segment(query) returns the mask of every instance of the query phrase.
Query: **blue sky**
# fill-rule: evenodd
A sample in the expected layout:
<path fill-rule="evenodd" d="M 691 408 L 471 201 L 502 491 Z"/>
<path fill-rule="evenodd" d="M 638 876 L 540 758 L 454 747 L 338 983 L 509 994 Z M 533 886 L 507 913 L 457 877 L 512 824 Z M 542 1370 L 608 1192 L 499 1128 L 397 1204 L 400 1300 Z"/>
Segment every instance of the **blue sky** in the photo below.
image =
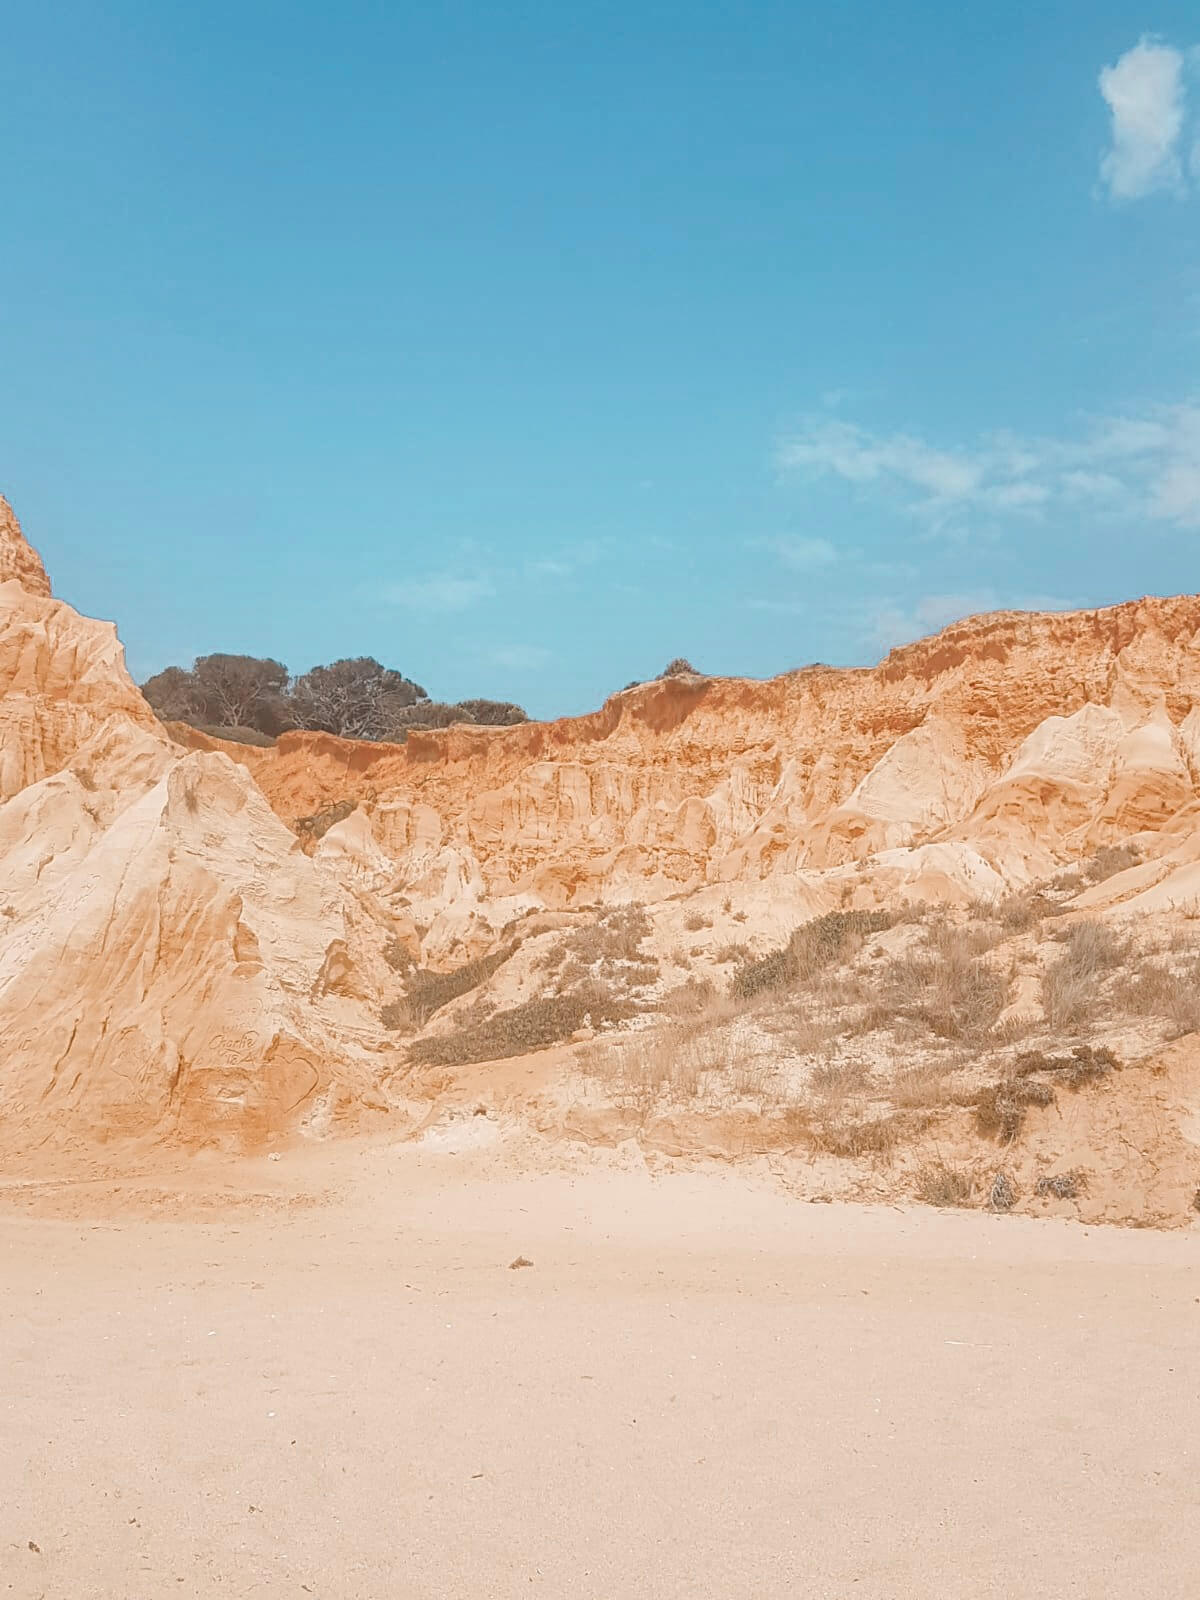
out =
<path fill-rule="evenodd" d="M 448 699 L 476 692 L 519 700 L 537 715 L 581 710 L 681 653 L 709 671 L 766 675 L 815 660 L 859 664 L 964 612 L 1010 605 L 1083 605 L 1200 587 L 1200 16 L 1193 4 L 1049 3 L 1037 9 L 921 4 L 584 4 L 207 3 L 65 3 L 9 9 L 0 56 L 4 239 L 0 255 L 0 479 L 64 596 L 86 613 L 117 618 L 135 676 L 215 648 L 275 655 L 297 670 L 345 654 L 373 653 Z"/>

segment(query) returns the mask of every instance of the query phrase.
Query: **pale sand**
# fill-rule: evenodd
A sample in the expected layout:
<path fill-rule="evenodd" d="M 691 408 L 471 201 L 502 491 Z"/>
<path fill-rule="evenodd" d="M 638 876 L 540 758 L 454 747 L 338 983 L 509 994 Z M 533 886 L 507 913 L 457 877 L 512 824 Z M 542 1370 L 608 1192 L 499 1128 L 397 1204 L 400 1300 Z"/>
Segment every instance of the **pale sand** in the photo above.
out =
<path fill-rule="evenodd" d="M 1200 1231 L 1164 1236 L 986 1216 L 801 1204 L 761 1180 L 717 1172 L 657 1178 L 617 1170 L 516 1177 L 477 1155 L 419 1155 L 411 1148 L 342 1154 L 329 1169 L 253 1162 L 253 1182 L 274 1199 L 209 1220 L 144 1221 L 101 1189 L 55 1200 L 59 1216 L 0 1216 L 0 1593 L 60 1600 L 183 1596 L 758 1597 L 1171 1597 L 1195 1594 L 1200 1559 Z M 319 1172 L 336 1193 L 315 1209 L 272 1209 Z"/>

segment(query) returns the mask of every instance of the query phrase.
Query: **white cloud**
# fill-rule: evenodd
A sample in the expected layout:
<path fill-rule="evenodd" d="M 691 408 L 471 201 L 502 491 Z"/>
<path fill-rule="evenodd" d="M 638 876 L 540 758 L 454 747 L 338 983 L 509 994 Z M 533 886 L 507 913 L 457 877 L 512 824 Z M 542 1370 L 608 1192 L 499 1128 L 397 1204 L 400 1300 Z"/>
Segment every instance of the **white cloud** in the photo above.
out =
<path fill-rule="evenodd" d="M 1108 472 L 1075 469 L 1066 471 L 1062 474 L 1061 485 L 1064 496 L 1069 499 L 1111 499 L 1122 494 L 1123 486 L 1119 478 Z"/>
<path fill-rule="evenodd" d="M 551 658 L 551 652 L 543 647 L 530 644 L 515 644 L 494 649 L 490 654 L 491 661 L 499 666 L 515 671 L 535 671 L 545 666 Z"/>
<path fill-rule="evenodd" d="M 839 558 L 838 550 L 830 541 L 823 538 L 784 538 L 773 542 L 773 547 L 785 565 L 797 571 L 813 571 L 835 565 Z"/>
<path fill-rule="evenodd" d="M 1061 506 L 1088 501 L 1094 514 L 1121 512 L 1188 526 L 1200 526 L 1200 402 L 1153 407 L 1142 413 L 1097 418 L 1074 436 L 1020 439 L 1009 434 L 982 437 L 966 447 L 943 448 L 911 433 L 881 434 L 853 424 L 818 417 L 808 420 L 778 448 L 778 460 L 785 470 L 835 478 L 885 494 L 903 509 L 944 529 L 951 525 L 990 524 L 1007 517 L 1043 518 Z"/>
<path fill-rule="evenodd" d="M 495 592 L 490 580 L 483 576 L 469 577 L 448 573 L 424 575 L 405 583 L 390 586 L 383 591 L 385 601 L 415 611 L 426 611 L 436 613 L 450 613 L 464 611 Z"/>
<path fill-rule="evenodd" d="M 785 468 L 812 468 L 818 471 L 831 471 L 851 481 L 862 482 L 895 479 L 926 492 L 935 501 L 953 501 L 970 494 L 977 485 L 979 474 L 977 464 L 961 454 L 935 449 L 919 439 L 903 433 L 881 438 L 853 424 L 821 419 L 781 446 L 780 461 Z"/>
<path fill-rule="evenodd" d="M 1163 189 L 1179 189 L 1183 182 L 1180 143 L 1185 119 L 1184 57 L 1180 50 L 1146 37 L 1098 75 L 1099 89 L 1112 114 L 1111 147 L 1101 161 L 1100 175 L 1114 200 L 1135 199 Z"/>

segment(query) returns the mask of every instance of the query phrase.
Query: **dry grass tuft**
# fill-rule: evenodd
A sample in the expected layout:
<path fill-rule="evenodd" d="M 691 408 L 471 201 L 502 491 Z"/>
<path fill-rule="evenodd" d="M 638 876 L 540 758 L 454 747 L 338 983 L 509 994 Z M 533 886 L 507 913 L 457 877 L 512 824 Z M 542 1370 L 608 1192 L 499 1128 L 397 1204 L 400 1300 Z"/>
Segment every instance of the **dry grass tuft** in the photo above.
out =
<path fill-rule="evenodd" d="M 1088 920 L 1076 923 L 1068 929 L 1061 941 L 1065 946 L 1064 954 L 1047 969 L 1042 981 L 1043 1009 L 1051 1028 L 1070 1031 L 1088 1020 L 1095 1002 L 1097 990 L 1104 977 L 1123 963 L 1129 954 L 1129 942 L 1102 923 Z"/>
<path fill-rule="evenodd" d="M 756 1060 L 724 1030 L 709 1023 L 684 1021 L 645 1030 L 589 1049 L 583 1059 L 584 1074 L 604 1085 L 621 1102 L 633 1104 L 645 1112 L 659 1100 L 684 1101 L 731 1092 L 743 1097 L 768 1097 L 772 1069 L 769 1063 Z"/>
<path fill-rule="evenodd" d="M 1159 1018 L 1168 1022 L 1174 1037 L 1200 1031 L 1200 960 L 1196 959 L 1192 946 L 1192 958 L 1182 970 L 1152 959 L 1142 959 L 1116 986 L 1114 997 L 1119 1004 L 1135 1015 Z"/>
<path fill-rule="evenodd" d="M 712 920 L 697 913 L 692 913 L 685 921 L 685 929 L 690 932 L 697 932 L 712 927 Z"/>
<path fill-rule="evenodd" d="M 1122 845 L 1101 847 L 1083 867 L 1083 875 L 1089 884 L 1097 884 L 1141 862 L 1143 854 L 1136 844 L 1128 842 Z"/>
<path fill-rule="evenodd" d="M 1006 1172 L 998 1171 L 994 1176 L 989 1193 L 988 1208 L 994 1211 L 1003 1212 L 1011 1210 L 1019 1197 L 1019 1192 L 1015 1181 Z"/>
<path fill-rule="evenodd" d="M 689 978 L 683 983 L 670 990 L 663 996 L 662 1009 L 666 1014 L 676 1017 L 699 1017 L 710 1011 L 717 998 L 715 987 L 709 979 Z"/>
<path fill-rule="evenodd" d="M 757 960 L 744 963 L 734 975 L 731 991 L 737 998 L 748 1000 L 765 993 L 786 991 L 808 986 L 830 968 L 851 958 L 869 934 L 886 930 L 896 924 L 895 913 L 880 911 L 834 911 L 809 921 L 795 930 L 785 946 Z"/>
<path fill-rule="evenodd" d="M 887 964 L 876 985 L 877 998 L 864 1015 L 863 1028 L 893 1028 L 896 1018 L 908 1018 L 922 1023 L 932 1032 L 948 1040 L 981 1041 L 994 1028 L 1008 1001 L 1009 981 L 1003 972 L 950 937 L 938 937 L 931 947 L 909 953 Z"/>
<path fill-rule="evenodd" d="M 924 1203 L 941 1207 L 965 1207 L 972 1203 L 975 1192 L 975 1179 L 969 1171 L 949 1166 L 942 1160 L 925 1163 L 915 1174 L 914 1193 Z"/>
<path fill-rule="evenodd" d="M 415 965 L 415 960 L 405 944 L 398 937 L 393 936 L 386 943 L 383 950 L 384 959 L 392 970 L 401 973 L 406 973 L 411 971 Z"/>

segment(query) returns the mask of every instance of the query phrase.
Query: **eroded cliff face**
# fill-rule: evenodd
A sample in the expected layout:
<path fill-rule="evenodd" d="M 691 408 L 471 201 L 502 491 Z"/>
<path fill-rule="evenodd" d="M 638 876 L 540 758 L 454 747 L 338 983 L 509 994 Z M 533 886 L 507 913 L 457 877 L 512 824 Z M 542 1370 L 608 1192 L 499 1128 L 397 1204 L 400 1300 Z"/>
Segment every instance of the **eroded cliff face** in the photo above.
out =
<path fill-rule="evenodd" d="M 0 584 L 13 581 L 32 594 L 45 598 L 51 596 L 51 586 L 40 557 L 26 540 L 11 505 L 0 495 Z"/>
<path fill-rule="evenodd" d="M 588 717 L 502 729 L 452 728 L 388 747 L 296 733 L 263 750 L 160 725 L 129 678 L 115 630 L 58 602 L 8 508 L 0 522 L 0 1035 L 0 1140 L 9 1148 L 133 1137 L 246 1146 L 391 1116 L 402 1102 L 407 1045 L 380 1022 L 410 960 L 434 968 L 545 935 L 574 908 L 642 900 L 654 911 L 646 952 L 668 964 L 699 935 L 714 974 L 721 941 L 769 948 L 804 919 L 831 908 L 995 899 L 1116 841 L 1136 840 L 1138 865 L 1078 897 L 1081 910 L 1151 912 L 1200 900 L 1196 788 L 1200 750 L 1200 598 L 1148 599 L 1097 612 L 979 617 L 899 651 L 871 670 L 806 669 L 765 683 L 682 676 L 624 691 Z M 537 999 L 542 947 L 504 980 L 519 1000 Z"/>
<path fill-rule="evenodd" d="M 1188 596 L 1067 614 L 999 614 L 970 620 L 893 654 L 872 670 L 807 669 L 768 682 L 677 677 L 625 691 L 592 716 L 498 730 L 460 728 L 412 735 L 406 746 L 364 746 L 313 734 L 287 734 L 273 751 L 238 751 L 280 817 L 290 821 L 355 801 L 356 815 L 331 827 L 317 853 L 357 863 L 366 880 L 406 902 L 445 953 L 525 907 L 660 899 L 712 885 L 769 885 L 775 895 L 804 882 L 870 874 L 875 891 L 963 899 L 1019 885 L 1128 834 L 1156 830 L 1194 798 L 1200 752 L 1200 599 Z"/>
<path fill-rule="evenodd" d="M 86 619 L 50 596 L 44 575 L 13 524 L 0 535 L 0 682 L 0 1068 L 0 1137 L 7 1149 L 148 1136 L 246 1145 L 299 1125 L 324 1126 L 337 1112 L 377 1106 L 378 995 L 388 918 L 302 851 L 242 767 L 220 754 L 186 753 L 169 738 L 129 678 L 113 626 Z"/>

